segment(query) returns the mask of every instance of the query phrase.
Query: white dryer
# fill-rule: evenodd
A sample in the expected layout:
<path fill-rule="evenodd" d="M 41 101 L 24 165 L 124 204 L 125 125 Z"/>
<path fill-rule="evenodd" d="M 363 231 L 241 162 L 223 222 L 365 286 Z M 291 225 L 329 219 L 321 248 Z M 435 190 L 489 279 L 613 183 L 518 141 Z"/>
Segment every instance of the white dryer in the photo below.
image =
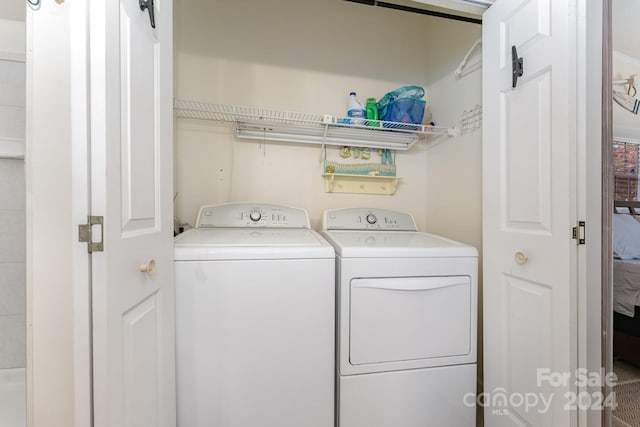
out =
<path fill-rule="evenodd" d="M 475 248 L 441 237 L 417 231 L 412 215 L 387 210 L 354 208 L 325 211 L 323 221 L 323 234 L 336 249 L 337 313 L 337 417 L 339 427 L 475 427 L 477 301 L 477 252 Z"/>
<path fill-rule="evenodd" d="M 317 233 L 309 228 L 308 216 L 304 210 L 268 204 L 234 203 L 201 207 L 195 228 L 177 236 L 175 240 L 177 397 L 178 427 L 334 427 L 334 401 L 335 257 L 333 248 Z"/>

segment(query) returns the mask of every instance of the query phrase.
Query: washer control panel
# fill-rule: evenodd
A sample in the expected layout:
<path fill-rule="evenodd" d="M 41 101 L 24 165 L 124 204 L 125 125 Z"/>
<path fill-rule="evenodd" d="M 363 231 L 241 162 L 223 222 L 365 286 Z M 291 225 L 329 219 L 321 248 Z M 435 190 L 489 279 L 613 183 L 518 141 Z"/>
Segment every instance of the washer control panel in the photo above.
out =
<path fill-rule="evenodd" d="M 302 228 L 306 229 L 310 228 L 309 220 L 306 211 L 302 209 L 285 206 L 269 204 L 251 203 L 226 203 L 226 204 L 202 206 L 199 211 L 196 223 L 196 228 L 243 228 L 252 227 L 275 228 Z"/>
<path fill-rule="evenodd" d="M 326 210 L 323 215 L 323 229 L 328 230 L 377 230 L 400 231 L 417 231 L 417 227 L 412 216 L 407 213 L 375 208 L 345 208 L 347 209 Z"/>

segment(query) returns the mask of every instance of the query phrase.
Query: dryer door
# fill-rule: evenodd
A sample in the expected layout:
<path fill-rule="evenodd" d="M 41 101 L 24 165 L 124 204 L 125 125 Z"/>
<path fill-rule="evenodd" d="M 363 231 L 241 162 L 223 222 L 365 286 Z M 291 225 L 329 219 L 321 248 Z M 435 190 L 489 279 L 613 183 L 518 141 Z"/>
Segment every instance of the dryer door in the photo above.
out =
<path fill-rule="evenodd" d="M 350 343 L 349 360 L 352 365 L 376 364 L 394 362 L 404 362 L 420 360 L 433 361 L 424 366 L 445 365 L 448 358 L 472 355 L 472 288 L 470 276 L 447 276 L 437 277 L 374 278 L 355 279 L 351 280 L 350 311 Z M 472 363 L 476 360 L 467 360 L 466 363 Z"/>

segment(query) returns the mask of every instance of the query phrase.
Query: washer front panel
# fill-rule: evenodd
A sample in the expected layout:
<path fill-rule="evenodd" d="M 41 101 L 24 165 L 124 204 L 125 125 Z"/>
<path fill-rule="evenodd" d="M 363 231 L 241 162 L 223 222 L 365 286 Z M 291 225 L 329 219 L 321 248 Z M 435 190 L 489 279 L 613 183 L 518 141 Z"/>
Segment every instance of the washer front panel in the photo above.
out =
<path fill-rule="evenodd" d="M 279 260 L 209 261 L 190 261 L 176 262 L 176 348 L 178 425 L 188 427 L 223 426 L 253 427 L 264 426 L 295 427 L 333 427 L 334 415 L 335 341 L 334 312 L 335 308 L 334 259 L 283 259 Z"/>
<path fill-rule="evenodd" d="M 413 218 L 410 214 L 406 213 L 382 209 L 372 208 L 345 208 L 325 211 L 323 217 L 323 230 L 353 230 L 406 231 L 417 231 L 417 227 Z"/>

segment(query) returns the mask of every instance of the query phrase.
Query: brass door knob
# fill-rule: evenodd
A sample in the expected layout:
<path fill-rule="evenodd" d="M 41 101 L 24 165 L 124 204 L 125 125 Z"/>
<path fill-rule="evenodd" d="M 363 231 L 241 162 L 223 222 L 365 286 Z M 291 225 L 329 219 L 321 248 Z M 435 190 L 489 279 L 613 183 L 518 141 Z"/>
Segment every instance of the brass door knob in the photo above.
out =
<path fill-rule="evenodd" d="M 144 264 L 140 265 L 139 270 L 140 272 L 147 273 L 147 275 L 151 276 L 155 275 L 156 271 L 156 263 L 154 259 L 151 260 Z"/>
<path fill-rule="evenodd" d="M 514 256 L 515 261 L 517 264 L 521 265 L 525 264 L 528 260 L 528 256 L 525 253 L 521 251 L 517 251 Z"/>

